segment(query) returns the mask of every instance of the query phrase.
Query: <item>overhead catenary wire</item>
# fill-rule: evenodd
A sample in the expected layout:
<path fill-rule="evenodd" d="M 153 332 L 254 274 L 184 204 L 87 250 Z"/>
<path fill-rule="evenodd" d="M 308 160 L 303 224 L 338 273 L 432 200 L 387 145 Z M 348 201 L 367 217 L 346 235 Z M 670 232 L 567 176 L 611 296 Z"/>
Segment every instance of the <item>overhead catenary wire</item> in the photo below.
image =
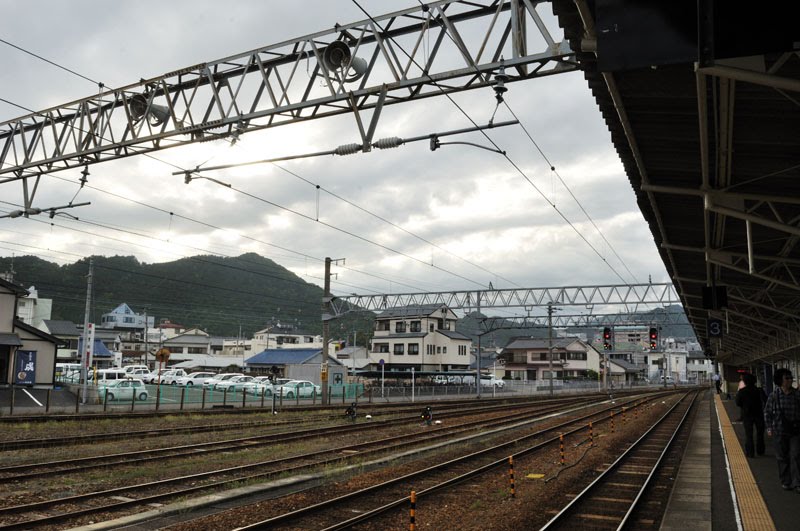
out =
<path fill-rule="evenodd" d="M 518 123 L 530 141 L 545 161 L 553 173 L 558 179 L 595 229 L 598 234 L 608 246 L 611 251 L 624 267 L 635 283 L 639 283 L 637 278 L 630 269 L 611 243 L 607 239 L 601 230 L 568 185 L 561 176 L 554 165 L 549 159 L 527 129 L 522 120 L 519 119 L 506 100 L 507 96 L 502 100 L 505 106 Z"/>
<path fill-rule="evenodd" d="M 523 178 L 554 210 L 578 236 L 622 282 L 626 283 L 626 281 L 607 259 L 591 243 L 566 216 L 544 193 L 506 152 L 500 148 L 497 144 L 483 129 L 479 131 Z M 476 121 L 436 82 L 400 44 L 391 36 L 387 36 L 395 45 L 416 67 L 420 69 L 432 84 L 439 89 L 444 96 L 466 117 L 469 122 L 476 126 Z M 351 0 L 372 22 L 381 32 L 386 33 L 385 29 L 359 4 L 358 0 Z M 454 42 L 456 42 L 444 26 L 443 26 L 448 37 Z M 427 5 L 418 0 L 423 9 L 428 9 Z"/>

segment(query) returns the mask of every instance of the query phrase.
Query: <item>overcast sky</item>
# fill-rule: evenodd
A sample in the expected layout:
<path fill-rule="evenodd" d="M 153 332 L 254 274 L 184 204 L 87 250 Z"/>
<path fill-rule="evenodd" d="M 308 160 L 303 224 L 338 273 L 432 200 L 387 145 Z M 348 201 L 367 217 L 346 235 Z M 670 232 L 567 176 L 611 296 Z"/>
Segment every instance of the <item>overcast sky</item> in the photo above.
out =
<path fill-rule="evenodd" d="M 345 258 L 348 269 L 336 268 L 335 293 L 442 291 L 492 285 L 496 288 L 618 284 L 624 281 L 665 282 L 668 278 L 598 110 L 581 73 L 567 73 L 508 85 L 507 101 L 607 239 L 607 245 L 519 127 L 491 131 L 491 136 L 618 273 L 613 272 L 502 155 L 464 145 L 446 146 L 432 153 L 426 141 L 349 157 L 329 157 L 282 163 L 294 176 L 270 164 L 217 172 L 213 176 L 246 192 L 316 218 L 316 189 L 297 177 L 313 182 L 435 244 L 430 245 L 326 193 L 319 195 L 319 220 L 415 258 L 408 258 L 201 179 L 186 185 L 171 166 L 142 156 L 90 166 L 89 185 L 123 196 L 118 197 L 83 188 L 74 200 L 93 204 L 69 212 L 84 220 L 152 236 L 147 238 L 56 217 L 54 227 L 46 216 L 0 220 L 0 256 L 31 254 L 64 264 L 89 255 L 134 255 L 143 262 L 160 262 L 203 253 L 233 256 L 249 251 L 265 255 L 311 282 L 321 285 L 323 257 Z M 205 0 L 113 2 L 81 0 L 1 0 L 0 38 L 112 87 L 304 35 L 366 18 L 351 0 L 257 1 L 218 2 Z M 360 139 L 353 116 L 341 116 L 244 135 L 234 147 L 224 140 L 158 152 L 156 156 L 186 169 L 204 163 L 219 164 L 325 150 Z M 97 86 L 0 42 L 0 97 L 23 107 L 39 110 L 96 93 Z M 374 137 L 408 137 L 470 126 L 468 120 L 444 97 L 386 107 Z M 43 178 L 34 206 L 42 208 L 69 203 L 75 197 L 80 170 L 68 170 Z M 454 98 L 478 124 L 487 122 L 496 106 L 491 89 L 458 93 Z M 23 200 L 19 183 L 0 184 L 0 212 L 7 213 Z M 418 4 L 410 1 L 361 0 L 362 6 L 375 16 Z M 0 102 L 0 122 L 25 114 L 23 110 Z M 224 228 L 218 231 L 156 210 L 160 209 Z M 555 32 L 556 28 L 549 4 L 539 10 Z M 487 144 L 481 136 L 472 134 L 458 140 Z M 512 118 L 501 106 L 496 121 Z M 468 40 L 469 48 L 481 45 L 478 37 Z M 153 208 L 136 204 L 122 198 L 134 199 Z"/>

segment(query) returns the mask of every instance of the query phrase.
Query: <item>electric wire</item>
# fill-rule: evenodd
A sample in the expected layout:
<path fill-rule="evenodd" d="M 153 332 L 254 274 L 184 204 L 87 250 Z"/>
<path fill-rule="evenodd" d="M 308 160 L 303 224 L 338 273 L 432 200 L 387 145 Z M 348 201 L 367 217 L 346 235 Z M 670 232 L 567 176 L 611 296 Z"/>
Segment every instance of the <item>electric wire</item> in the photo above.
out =
<path fill-rule="evenodd" d="M 320 263 L 324 263 L 324 258 L 317 257 L 286 247 L 272 243 L 235 231 L 159 207 L 118 194 L 86 183 L 85 187 L 110 196 L 136 204 L 143 207 L 147 208 L 212 229 L 222 231 L 240 236 L 245 239 L 287 252 L 301 257 L 307 259 L 313 260 Z M 393 280 L 370 272 L 344 265 L 338 265 L 340 268 L 369 277 L 388 282 L 393 282 L 411 289 L 420 289 L 416 286 Z M 50 174 L 44 174 L 49 177 L 70 183 L 75 182 L 63 177 Z"/>
<path fill-rule="evenodd" d="M 272 163 L 277 168 L 316 188 L 365 213 L 417 239 L 458 259 L 499 279 L 501 279 L 519 288 L 518 284 L 465 258 L 460 256 L 421 236 L 416 234 L 389 220 L 321 186 L 276 163 Z"/>
<path fill-rule="evenodd" d="M 359 236 L 354 233 L 340 229 L 330 224 L 323 222 L 319 222 L 324 225 L 371 244 L 376 245 L 388 251 L 395 253 L 423 264 L 432 267 L 445 273 L 453 275 L 461 279 L 483 287 L 483 284 L 433 264 L 429 264 L 424 261 L 402 252 L 383 245 L 364 237 Z M 454 254 L 423 238 L 419 237 L 408 231 L 354 204 L 352 205 L 408 233 L 413 236 L 420 238 L 424 242 L 434 246 L 480 269 L 506 281 L 518 286 L 517 284 Z M 0 40 L 3 42 L 33 56 L 53 65 L 65 70 L 102 87 L 104 85 L 74 71 L 61 66 L 40 56 L 1 39 Z M 153 159 L 181 170 L 183 169 L 176 165 L 150 155 L 145 153 L 145 155 Z M 271 202 L 265 201 L 269 204 L 296 214 L 307 217 L 293 210 L 283 207 Z M 337 196 L 338 199 L 345 200 L 342 198 Z M 243 193 L 240 189 L 236 191 Z M 25 108 L 19 105 L 16 105 L 21 108 Z M 253 195 L 253 198 L 260 199 Z M 473 122 L 476 127 L 478 126 Z"/>
<path fill-rule="evenodd" d="M 542 191 L 508 154 L 498 146 L 496 142 L 483 130 L 478 130 L 523 178 L 554 210 L 559 216 L 623 283 L 628 283 L 613 266 L 591 243 L 566 216 Z M 478 127 L 477 123 L 442 87 L 439 83 L 435 81 L 401 45 L 391 36 L 386 35 L 388 39 L 392 41 L 395 45 L 428 79 L 462 114 L 469 122 Z M 372 22 L 381 32 L 386 33 L 385 29 L 359 4 L 358 0 L 351 0 Z M 446 29 L 446 25 L 442 25 L 447 35 L 455 44 L 455 40 Z M 418 0 L 423 9 L 430 9 L 422 1 Z"/>
<path fill-rule="evenodd" d="M 523 131 L 550 168 L 567 191 L 599 235 L 608 246 L 611 251 L 620 262 L 637 285 L 639 282 L 637 278 L 629 268 L 627 264 L 617 252 L 613 245 L 609 242 L 601 230 L 596 224 L 594 220 L 585 209 L 581 202 L 575 195 L 548 158 L 522 122 L 511 108 L 506 99 L 503 102 L 511 114 L 518 122 Z"/>
<path fill-rule="evenodd" d="M 10 42 L 0 38 L 0 42 L 32 56 L 58 68 L 59 68 L 73 74 L 94 84 L 100 87 L 104 87 L 103 83 L 92 79 L 66 67 L 23 48 Z"/>

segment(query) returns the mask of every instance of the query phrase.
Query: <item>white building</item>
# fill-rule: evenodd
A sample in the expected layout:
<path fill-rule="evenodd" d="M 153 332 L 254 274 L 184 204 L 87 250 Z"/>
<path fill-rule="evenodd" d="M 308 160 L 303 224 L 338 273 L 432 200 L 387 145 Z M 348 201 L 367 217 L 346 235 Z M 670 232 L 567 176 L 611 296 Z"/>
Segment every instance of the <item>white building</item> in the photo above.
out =
<path fill-rule="evenodd" d="M 579 339 L 571 338 L 553 339 L 552 344 L 552 362 L 550 358 L 550 343 L 548 339 L 524 337 L 518 337 L 511 340 L 498 357 L 504 360 L 505 376 L 517 380 L 526 381 L 549 380 L 551 364 L 553 368 L 553 379 L 559 379 L 586 378 L 590 370 L 595 373 L 599 372 L 600 354 L 591 344 Z"/>
<path fill-rule="evenodd" d="M 101 318 L 101 322 L 99 326 L 103 328 L 132 329 L 139 329 L 143 330 L 145 327 L 145 317 L 133 311 L 126 303 L 122 303 L 116 308 L 110 312 L 103 314 Z M 154 318 L 151 316 L 147 316 L 147 326 L 152 327 L 154 324 Z"/>
<path fill-rule="evenodd" d="M 27 297 L 19 298 L 17 305 L 17 318 L 21 321 L 31 326 L 41 329 L 42 321 L 51 319 L 52 305 L 52 299 L 38 298 L 38 292 L 33 285 L 27 291 L 28 293 Z"/>
<path fill-rule="evenodd" d="M 385 371 L 399 371 L 412 369 L 426 371 L 459 371 L 468 369 L 471 361 L 471 339 L 455 330 L 457 316 L 444 305 L 431 304 L 388 309 L 377 316 L 375 323 L 376 327 L 369 354 L 370 365 L 373 370 L 379 370 L 382 359 Z"/>

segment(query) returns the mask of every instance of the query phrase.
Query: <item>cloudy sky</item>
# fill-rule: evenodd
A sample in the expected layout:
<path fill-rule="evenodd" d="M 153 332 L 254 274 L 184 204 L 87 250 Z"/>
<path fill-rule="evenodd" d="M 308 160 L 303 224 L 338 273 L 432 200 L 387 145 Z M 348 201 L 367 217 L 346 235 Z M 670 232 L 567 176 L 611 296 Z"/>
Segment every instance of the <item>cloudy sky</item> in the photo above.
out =
<path fill-rule="evenodd" d="M 203 179 L 186 185 L 171 165 L 141 156 L 90 166 L 89 185 L 76 195 L 81 170 L 66 170 L 43 178 L 34 205 L 41 208 L 91 200 L 91 206 L 70 210 L 81 222 L 57 215 L 52 226 L 47 216 L 0 220 L 0 256 L 31 254 L 64 264 L 89 255 L 134 255 L 143 262 L 161 262 L 198 254 L 236 255 L 252 251 L 268 257 L 313 283 L 321 284 L 323 257 L 346 258 L 345 268 L 336 268 L 335 293 L 386 293 L 472 289 L 492 283 L 495 288 L 590 285 L 668 279 L 597 107 L 580 72 L 510 84 L 506 100 L 581 204 L 577 204 L 518 125 L 492 131 L 490 135 L 545 196 L 547 200 L 499 154 L 465 145 L 445 146 L 432 153 L 427 142 L 347 157 L 325 157 L 214 172 L 213 177 L 250 194 L 313 218 L 317 217 L 339 231 Z M 111 2 L 88 0 L 1 0 L 0 38 L 111 87 L 304 35 L 366 18 L 351 0 L 253 1 L 222 2 L 206 0 Z M 353 116 L 341 116 L 247 134 L 234 146 L 223 140 L 154 153 L 160 159 L 182 168 L 237 162 L 325 150 L 360 139 Z M 86 80 L 0 42 L 0 98 L 37 111 L 96 93 L 97 86 Z M 388 107 L 383 112 L 375 137 L 409 137 L 471 126 L 466 117 L 444 97 Z M 477 123 L 486 123 L 496 108 L 491 89 L 459 93 L 453 98 Z M 0 214 L 17 209 L 23 198 L 19 183 L 0 184 Z M 361 4 L 373 17 L 418 4 L 410 1 L 361 0 Z M 25 114 L 22 109 L 0 101 L 0 122 Z M 317 194 L 314 184 L 391 222 L 395 227 L 328 193 Z M 560 40 L 549 5 L 539 11 Z M 488 144 L 479 134 L 448 139 Z M 499 108 L 496 121 L 511 119 L 507 109 Z M 478 36 L 466 37 L 469 48 L 481 45 Z M 606 243 L 581 209 L 581 205 L 610 244 Z M 567 223 L 548 202 L 553 202 L 573 226 Z M 215 230 L 186 218 L 221 227 Z"/>

